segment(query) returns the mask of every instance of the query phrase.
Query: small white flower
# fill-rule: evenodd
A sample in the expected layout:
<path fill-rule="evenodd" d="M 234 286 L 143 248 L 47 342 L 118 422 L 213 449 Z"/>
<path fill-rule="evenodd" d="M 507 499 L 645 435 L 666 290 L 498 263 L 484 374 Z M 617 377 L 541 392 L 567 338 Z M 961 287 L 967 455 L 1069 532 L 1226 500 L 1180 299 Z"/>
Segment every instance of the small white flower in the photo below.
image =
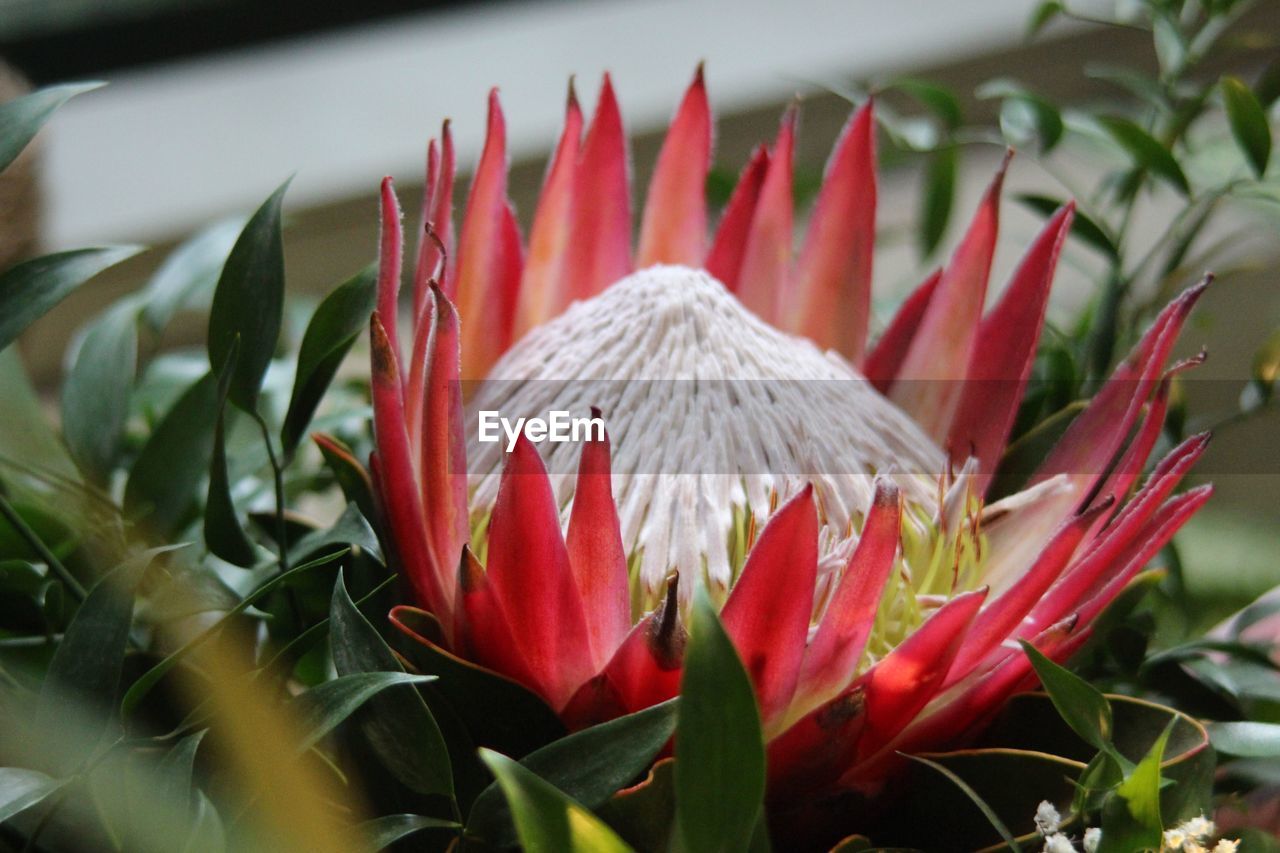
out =
<path fill-rule="evenodd" d="M 1164 831 L 1162 838 L 1163 849 L 1171 851 L 1180 851 L 1189 839 L 1185 831 L 1181 826 Z"/>
<path fill-rule="evenodd" d="M 1043 849 L 1043 853 L 1076 853 L 1074 846 L 1067 835 L 1060 833 L 1056 833 L 1047 837 Z"/>
<path fill-rule="evenodd" d="M 1037 808 L 1034 820 L 1035 825 L 1040 835 L 1047 837 L 1057 832 L 1061 822 L 1061 815 L 1053 804 L 1046 800 L 1040 802 Z"/>
<path fill-rule="evenodd" d="M 1180 828 L 1190 837 L 1203 840 L 1214 833 L 1216 828 L 1214 822 L 1201 815 L 1191 819 L 1182 824 Z"/>
<path fill-rule="evenodd" d="M 1211 853 L 1237 853 L 1240 841 L 1236 840 L 1221 839 L 1216 843 Z"/>
<path fill-rule="evenodd" d="M 1101 841 L 1102 835 L 1102 830 L 1096 827 L 1092 827 L 1085 830 L 1083 837 L 1083 847 L 1084 853 L 1096 853 Z"/>

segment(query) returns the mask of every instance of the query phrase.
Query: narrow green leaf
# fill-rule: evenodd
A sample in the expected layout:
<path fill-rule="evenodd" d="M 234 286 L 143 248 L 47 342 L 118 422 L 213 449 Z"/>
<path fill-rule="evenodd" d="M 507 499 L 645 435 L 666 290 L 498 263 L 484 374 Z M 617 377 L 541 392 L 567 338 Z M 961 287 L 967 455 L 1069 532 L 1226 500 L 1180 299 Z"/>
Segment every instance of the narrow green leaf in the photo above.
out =
<path fill-rule="evenodd" d="M 312 531 L 293 543 L 289 550 L 290 563 L 298 563 L 299 559 L 315 554 L 324 549 L 330 549 L 336 545 L 357 546 L 380 562 L 385 562 L 377 536 L 369 522 L 355 503 L 349 503 L 344 511 L 331 527 Z"/>
<path fill-rule="evenodd" d="M 29 143 L 53 113 L 72 97 L 101 87 L 106 84 L 99 82 L 82 82 L 58 85 L 44 88 L 0 105 L 0 171 L 6 169 Z"/>
<path fill-rule="evenodd" d="M 765 752 L 759 712 L 752 684 L 704 588 L 700 584 L 694 596 L 682 681 L 676 738 L 675 784 L 679 832 L 688 853 L 745 849 L 761 811 L 765 785 Z"/>
<path fill-rule="evenodd" d="M 612 830 L 584 807 L 515 761 L 494 751 L 481 748 L 480 756 L 497 779 L 510 807 L 522 846 L 529 851 L 577 853 L 621 853 L 632 850 Z"/>
<path fill-rule="evenodd" d="M 1167 13 L 1155 12 L 1152 20 L 1153 40 L 1161 75 L 1164 79 L 1175 79 L 1185 67 L 1188 53 L 1188 46 L 1175 21 Z"/>
<path fill-rule="evenodd" d="M 217 282 L 228 255 L 245 223 L 243 217 L 233 217 L 208 227 L 174 249 L 152 276 L 141 296 L 143 301 L 142 320 L 154 334 L 160 333 L 176 313 L 186 307 L 203 291 L 212 291 Z"/>
<path fill-rule="evenodd" d="M 319 448 L 326 464 L 333 475 L 348 502 L 354 503 L 366 518 L 374 518 L 378 512 L 372 492 L 372 484 L 365 468 L 356 458 L 352 450 L 331 436 L 316 436 L 315 443 Z"/>
<path fill-rule="evenodd" d="M 407 687 L 386 692 L 374 698 L 360 722 L 363 734 L 383 762 L 402 783 L 420 793 L 453 796 L 452 770 L 447 747 L 435 720 L 418 691 Z M 330 612 L 330 635 L 333 661 L 339 675 L 380 672 L 403 673 L 403 667 L 383 639 L 350 599 L 341 571 L 333 590 Z"/>
<path fill-rule="evenodd" d="M 1103 807 L 1102 838 L 1098 853 L 1127 853 L 1134 850 L 1156 849 L 1160 848 L 1163 828 L 1160 799 L 1161 783 L 1161 770 L 1165 749 L 1174 724 L 1172 719 L 1147 753 L 1105 802 Z"/>
<path fill-rule="evenodd" d="M 1000 115 L 1001 132 L 1011 144 L 1022 146 L 1038 140 L 1040 151 L 1045 152 L 1052 150 L 1062 138 L 1064 131 L 1064 124 L 1060 111 L 1051 102 L 1006 77 L 989 81 L 978 88 L 975 94 L 980 98 L 999 98 L 1003 100 Z"/>
<path fill-rule="evenodd" d="M 1244 758 L 1280 759 L 1280 723 L 1247 722 L 1227 722 L 1211 723 L 1207 726 L 1213 747 L 1221 752 Z"/>
<path fill-rule="evenodd" d="M 388 688 L 399 685 L 428 683 L 435 680 L 434 676 L 409 675 L 403 672 L 366 672 L 342 676 L 317 685 L 299 696 L 295 701 L 303 711 L 302 733 L 298 749 L 303 753 L 333 731 L 369 700 Z"/>
<path fill-rule="evenodd" d="M 902 91 L 919 101 L 940 119 L 946 127 L 954 130 L 963 123 L 963 115 L 959 100 L 952 91 L 935 83 L 918 79 L 904 78 L 893 81 L 888 87 Z"/>
<path fill-rule="evenodd" d="M 1184 195 L 1190 195 L 1190 186 L 1182 169 L 1169 150 L 1147 132 L 1129 119 L 1118 116 L 1103 116 L 1096 119 L 1100 124 L 1131 157 L 1137 166 L 1144 168 L 1169 183 Z"/>
<path fill-rule="evenodd" d="M 1097 749 L 1110 752 L 1113 748 L 1110 743 L 1112 728 L 1111 708 L 1104 695 L 1090 684 L 1046 657 L 1027 641 L 1020 642 L 1047 693 L 1064 721 L 1087 743 Z"/>
<path fill-rule="evenodd" d="M 339 286 L 320 303 L 309 322 L 299 350 L 296 375 L 291 399 L 281 430 L 281 439 L 286 457 L 291 455 L 304 435 L 318 404 L 351 346 L 367 326 L 376 301 L 376 269 L 368 267 Z"/>
<path fill-rule="evenodd" d="M 138 340 L 135 305 L 129 300 L 118 304 L 104 314 L 89 327 L 63 386 L 61 400 L 61 419 L 63 436 L 73 457 L 87 475 L 96 482 L 104 483 L 113 468 L 129 411 L 130 396 L 136 373 Z"/>
<path fill-rule="evenodd" d="M 137 253 L 138 247 L 121 246 L 72 250 L 39 257 L 20 263 L 0 275 L 0 349 L 4 349 L 34 322 L 48 312 L 77 288 L 102 271 Z"/>
<path fill-rule="evenodd" d="M 650 764 L 674 731 L 677 712 L 676 699 L 578 732 L 532 752 L 520 764 L 590 810 L 603 806 L 614 793 L 638 777 Z M 498 787 L 495 783 L 478 795 L 468 816 L 467 835 L 483 839 L 489 845 L 499 847 L 511 845 L 517 841 L 509 811 Z"/>
<path fill-rule="evenodd" d="M 0 768 L 0 823 L 3 823 L 28 808 L 37 804 L 62 787 L 66 782 L 62 780 L 54 779 L 45 774 L 35 770 L 11 767 Z"/>
<path fill-rule="evenodd" d="M 959 776 L 947 767 L 937 762 L 923 757 L 901 753 L 904 757 L 928 767 L 936 771 L 945 777 L 967 796 L 982 813 L 987 820 L 1014 853 L 1021 853 L 1021 848 L 1013 835 L 995 812 L 972 787 Z"/>
<path fill-rule="evenodd" d="M 1064 8 L 1061 0 L 1043 0 L 1033 9 L 1027 24 L 1026 38 L 1030 39 L 1035 36 L 1056 17 L 1062 13 Z"/>
<path fill-rule="evenodd" d="M 203 533 L 207 547 L 215 555 L 231 564 L 245 568 L 253 567 L 257 560 L 257 549 L 245 532 L 238 518 L 231 494 L 226 454 L 226 402 L 231 379 L 234 373 L 239 351 L 238 337 L 233 342 L 226 359 L 218 371 L 218 412 L 214 435 L 214 443 L 203 523 Z"/>
<path fill-rule="evenodd" d="M 272 592 L 311 570 L 331 563 L 342 556 L 346 551 L 340 551 L 298 566 L 285 573 L 277 575 L 266 581 L 241 599 L 211 626 L 171 653 L 136 680 L 125 694 L 121 702 L 121 716 L 128 716 L 157 683 L 190 653 L 218 634 L 229 622 Z"/>
<path fill-rule="evenodd" d="M 143 446 L 132 466 L 124 491 L 124 509 L 131 516 L 145 516 L 147 526 L 159 535 L 172 534 L 188 515 L 197 498 L 197 490 L 209 469 L 213 453 L 218 410 L 217 381 L 211 372 L 198 380 L 188 388 L 161 420 Z"/>
<path fill-rule="evenodd" d="M 1119 249 L 1110 236 L 1091 218 L 1077 208 L 1072 224 L 1071 233 L 1083 242 L 1097 249 L 1110 258 L 1119 260 Z M 1014 196 L 1016 200 L 1042 216 L 1049 217 L 1061 207 L 1063 201 L 1048 196 L 1025 193 Z"/>
<path fill-rule="evenodd" d="M 208 326 L 208 351 L 211 366 L 224 364 L 236 338 L 240 339 L 240 351 L 230 383 L 229 400 L 245 412 L 255 412 L 261 383 L 276 347 L 281 328 L 285 280 L 281 222 L 283 198 L 289 184 L 287 180 L 256 211 L 242 230 L 224 265 L 213 299 Z"/>
<path fill-rule="evenodd" d="M 919 232 L 920 250 L 922 257 L 928 257 L 936 250 L 946 232 L 953 208 L 958 160 L 958 150 L 954 145 L 937 149 L 928 159 L 925 170 Z"/>
<path fill-rule="evenodd" d="M 1220 84 L 1233 136 L 1259 179 L 1266 172 L 1272 147 L 1272 137 L 1265 110 L 1250 90 L 1239 78 L 1224 76 Z"/>
<path fill-rule="evenodd" d="M 357 827 L 357 833 L 367 839 L 370 850 L 377 851 L 383 850 L 398 841 L 425 829 L 443 829 L 456 830 L 460 826 L 452 821 L 412 814 L 393 814 L 365 821 Z"/>

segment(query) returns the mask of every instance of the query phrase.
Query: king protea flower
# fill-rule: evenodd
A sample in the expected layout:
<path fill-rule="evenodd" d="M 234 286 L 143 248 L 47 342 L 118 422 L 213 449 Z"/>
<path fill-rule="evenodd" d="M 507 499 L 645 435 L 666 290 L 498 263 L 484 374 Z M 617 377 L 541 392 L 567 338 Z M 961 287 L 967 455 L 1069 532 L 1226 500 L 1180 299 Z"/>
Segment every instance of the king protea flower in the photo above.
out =
<path fill-rule="evenodd" d="M 756 148 L 712 235 L 704 192 L 714 133 L 701 70 L 677 110 L 656 164 L 634 244 L 628 154 L 617 101 L 607 75 L 588 126 L 573 95 L 526 241 L 507 197 L 505 124 L 496 91 L 490 96 L 487 134 L 456 241 L 451 223 L 455 160 L 448 127 L 430 144 L 408 338 L 400 342 L 401 223 L 390 179 L 383 183 L 378 307 L 371 324 L 375 448 L 370 463 L 389 541 L 420 608 L 435 616 L 441 648 L 527 686 L 574 728 L 637 710 L 678 694 L 685 634 L 681 616 L 694 585 L 705 584 L 755 685 L 767 740 L 773 799 L 839 789 L 874 795 L 904 752 L 936 747 L 963 736 L 1034 677 L 1018 638 L 1060 661 L 1082 646 L 1100 613 L 1210 495 L 1209 486 L 1174 495 L 1175 486 L 1207 446 L 1203 435 L 1179 445 L 1136 487 L 1166 415 L 1171 346 L 1204 285 L 1190 289 L 1166 308 L 1016 495 L 984 502 L 1028 381 L 1057 259 L 1074 214 L 1070 204 L 1051 217 L 991 309 L 984 308 L 998 225 L 1002 166 L 949 262 L 911 294 L 873 345 L 869 345 L 876 196 L 872 104 L 856 110 L 835 147 L 802 244 L 793 248 L 792 163 L 797 110 L 786 111 L 774 146 Z M 512 448 L 476 442 L 475 411 L 586 413 L 594 405 L 615 437 L 537 447 L 522 436 Z"/>

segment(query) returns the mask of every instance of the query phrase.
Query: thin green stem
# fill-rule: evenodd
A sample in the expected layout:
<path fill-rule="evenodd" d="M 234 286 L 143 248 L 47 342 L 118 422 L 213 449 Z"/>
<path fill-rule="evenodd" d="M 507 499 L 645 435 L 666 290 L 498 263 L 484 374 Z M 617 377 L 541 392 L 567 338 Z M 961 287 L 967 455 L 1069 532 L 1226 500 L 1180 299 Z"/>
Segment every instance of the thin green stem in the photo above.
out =
<path fill-rule="evenodd" d="M 51 572 L 59 578 L 79 601 L 83 601 L 87 595 L 85 588 L 66 568 L 16 510 L 4 494 L 0 494 L 0 512 L 19 535 L 46 564 Z"/>
<path fill-rule="evenodd" d="M 281 575 L 289 570 L 287 531 L 287 525 L 285 515 L 286 501 L 283 474 L 283 469 L 275 452 L 270 429 L 266 421 L 260 414 L 255 412 L 252 416 L 260 428 L 273 475 L 276 498 L 276 514 L 278 557 Z"/>

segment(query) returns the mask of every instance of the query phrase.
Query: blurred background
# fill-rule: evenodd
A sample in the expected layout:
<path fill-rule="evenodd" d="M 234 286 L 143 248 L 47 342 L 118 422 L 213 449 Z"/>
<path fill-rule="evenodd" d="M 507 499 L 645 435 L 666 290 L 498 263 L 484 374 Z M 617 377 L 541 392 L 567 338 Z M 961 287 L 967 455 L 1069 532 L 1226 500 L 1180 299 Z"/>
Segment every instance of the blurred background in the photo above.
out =
<path fill-rule="evenodd" d="M 1076 20 L 1053 19 L 1034 42 L 1026 37 L 1034 0 L 805 0 L 664 0 L 453 2 L 371 0 L 358 4 L 208 0 L 0 0 L 0 100 L 38 84 L 100 78 L 108 87 L 70 102 L 0 186 L 0 262 L 48 250 L 121 241 L 154 247 L 74 295 L 26 334 L 22 351 L 36 388 L 53 401 L 68 341 L 88 317 L 149 275 L 173 244 L 212 220 L 245 214 L 291 173 L 286 242 L 289 288 L 300 299 L 313 298 L 372 259 L 376 229 L 375 191 L 383 174 L 395 176 L 409 211 L 417 205 L 426 141 L 451 117 L 461 170 L 475 162 L 482 141 L 486 92 L 501 88 L 512 154 L 512 195 L 526 223 L 559 122 L 569 77 L 589 108 L 602 71 L 612 72 L 636 156 L 634 198 L 642 195 L 667 119 L 698 63 L 703 61 L 718 122 L 713 198 L 724 195 L 757 140 L 769 138 L 786 103 L 803 98 L 796 192 L 811 195 L 838 130 L 868 86 L 887 86 L 882 113 L 896 116 L 902 140 L 929 131 L 929 98 L 907 98 L 893 81 L 930 81 L 953 93 L 966 127 L 997 126 L 1002 102 L 974 94 L 994 78 L 1012 78 L 1060 106 L 1085 106 L 1118 98 L 1114 80 L 1088 69 L 1122 66 L 1157 75 L 1150 33 L 1080 19 L 1118 14 L 1114 0 L 1076 0 Z M 1245 601 L 1280 578 L 1280 416 L 1274 411 L 1226 423 L 1199 474 L 1216 482 L 1221 494 L 1182 539 L 1189 586 L 1219 599 Z M 1248 383 L 1257 348 L 1280 324 L 1280 191 L 1276 199 L 1234 203 L 1199 240 L 1208 243 L 1230 237 L 1220 283 L 1205 297 L 1182 341 L 1184 355 L 1206 346 L 1211 359 L 1181 385 L 1192 411 L 1229 418 Z M 921 224 L 938 200 L 938 162 L 905 145 L 883 144 L 877 295 L 879 319 L 949 251 L 1003 153 L 1004 143 L 976 134 L 956 160 L 947 216 Z M 1114 165 L 1116 153 L 1070 132 L 1048 158 L 1031 151 L 1015 159 L 1005 194 L 1073 195 Z M 1265 0 L 1232 20 L 1228 48 L 1205 58 L 1198 74 L 1255 77 L 1280 53 L 1280 3 Z M 1070 243 L 1057 281 L 1053 318 L 1073 317 L 1096 287 L 1100 266 L 1095 252 Z M 993 287 L 1003 280 L 1041 218 L 1008 201 Z M 1176 196 L 1172 192 L 1144 197 L 1134 218 L 1131 241 L 1155 241 L 1167 229 Z M 1191 178 L 1241 167 L 1239 154 L 1228 144 L 1205 147 Z M 205 322 L 195 314 L 168 342 L 201 341 Z M 1179 287 L 1191 284 L 1199 271 L 1189 269 Z"/>

